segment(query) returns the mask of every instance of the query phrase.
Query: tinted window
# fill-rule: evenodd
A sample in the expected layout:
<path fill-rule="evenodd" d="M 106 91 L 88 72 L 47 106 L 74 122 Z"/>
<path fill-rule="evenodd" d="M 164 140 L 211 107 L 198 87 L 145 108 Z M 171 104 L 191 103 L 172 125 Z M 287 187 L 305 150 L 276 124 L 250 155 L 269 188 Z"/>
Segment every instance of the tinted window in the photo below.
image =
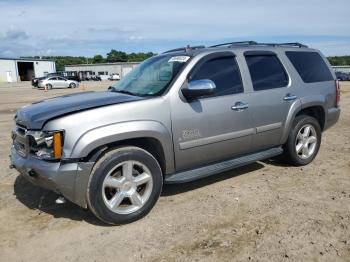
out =
<path fill-rule="evenodd" d="M 309 83 L 327 81 L 333 80 L 333 77 L 328 67 L 320 55 L 316 52 L 297 52 L 291 51 L 286 53 L 287 57 L 288 57 L 299 74 L 305 83 Z"/>
<path fill-rule="evenodd" d="M 191 75 L 190 80 L 194 80 L 209 79 L 215 83 L 216 87 L 216 91 L 215 95 L 219 96 L 243 92 L 243 87 L 240 74 L 235 58 L 231 56 L 224 57 L 214 58 L 205 62 L 195 69 L 194 73 Z"/>
<path fill-rule="evenodd" d="M 247 64 L 250 72 L 254 90 L 262 90 L 275 88 L 284 87 L 288 85 L 288 78 L 284 69 L 281 63 L 278 58 L 274 55 L 250 55 L 246 57 Z"/>

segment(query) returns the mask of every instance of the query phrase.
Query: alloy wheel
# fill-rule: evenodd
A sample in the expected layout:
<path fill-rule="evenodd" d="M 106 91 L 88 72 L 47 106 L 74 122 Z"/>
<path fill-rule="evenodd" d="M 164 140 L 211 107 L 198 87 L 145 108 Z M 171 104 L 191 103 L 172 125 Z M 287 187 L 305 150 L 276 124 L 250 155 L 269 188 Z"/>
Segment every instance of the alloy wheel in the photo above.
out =
<path fill-rule="evenodd" d="M 135 212 L 145 205 L 151 194 L 153 185 L 153 179 L 149 169 L 143 164 L 137 161 L 128 160 L 119 164 L 111 170 L 109 172 L 105 178 L 102 187 L 102 195 L 105 205 L 113 212 L 119 214 L 129 214 Z"/>
<path fill-rule="evenodd" d="M 295 143 L 295 149 L 298 156 L 302 159 L 306 159 L 313 155 L 316 149 L 317 143 L 317 134 L 315 129 L 312 125 L 308 124 L 307 124 L 303 126 L 302 126 L 298 132 Z"/>

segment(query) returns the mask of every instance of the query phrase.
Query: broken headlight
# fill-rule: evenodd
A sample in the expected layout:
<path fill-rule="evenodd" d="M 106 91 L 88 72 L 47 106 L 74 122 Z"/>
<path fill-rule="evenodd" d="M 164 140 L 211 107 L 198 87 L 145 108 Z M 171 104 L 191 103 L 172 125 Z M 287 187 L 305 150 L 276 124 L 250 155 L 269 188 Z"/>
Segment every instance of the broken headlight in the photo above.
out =
<path fill-rule="evenodd" d="M 28 140 L 30 153 L 34 154 L 38 158 L 46 160 L 58 160 L 62 157 L 63 137 L 63 131 L 27 131 Z"/>

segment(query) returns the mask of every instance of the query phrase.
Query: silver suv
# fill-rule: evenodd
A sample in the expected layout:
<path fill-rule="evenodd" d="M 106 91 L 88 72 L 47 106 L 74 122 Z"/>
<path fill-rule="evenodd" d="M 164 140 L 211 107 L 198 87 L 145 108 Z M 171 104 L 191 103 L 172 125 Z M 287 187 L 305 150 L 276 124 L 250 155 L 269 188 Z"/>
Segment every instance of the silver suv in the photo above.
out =
<path fill-rule="evenodd" d="M 87 92 L 49 99 L 20 109 L 16 114 L 11 153 L 12 166 L 31 182 L 54 191 L 80 206 L 89 209 L 102 221 L 112 224 L 120 224 L 132 222 L 146 215 L 155 204 L 161 193 L 163 183 L 184 183 L 219 173 L 233 168 L 280 155 L 292 165 L 299 166 L 309 164 L 315 157 L 320 147 L 322 133 L 339 119 L 339 86 L 328 62 L 320 52 L 298 43 L 264 44 L 250 41 L 223 44 L 209 47 L 197 46 L 171 50 L 146 60 L 106 92 Z"/>

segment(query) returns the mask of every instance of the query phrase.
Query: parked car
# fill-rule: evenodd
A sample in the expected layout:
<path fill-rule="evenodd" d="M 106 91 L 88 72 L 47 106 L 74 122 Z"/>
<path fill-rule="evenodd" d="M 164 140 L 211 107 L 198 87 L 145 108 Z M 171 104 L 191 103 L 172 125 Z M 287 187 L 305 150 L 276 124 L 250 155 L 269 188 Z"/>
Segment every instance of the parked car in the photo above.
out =
<path fill-rule="evenodd" d="M 60 74 L 58 73 L 51 73 L 47 74 L 48 75 L 42 77 L 32 78 L 32 81 L 31 82 L 33 87 L 38 87 L 38 84 L 40 80 L 43 80 L 49 77 L 54 76 L 60 76 Z"/>
<path fill-rule="evenodd" d="M 31 82 L 33 87 L 38 87 L 38 84 L 40 80 L 43 80 L 49 77 L 56 76 L 60 76 L 66 79 L 71 80 L 78 82 L 82 81 L 81 80 L 79 76 L 78 72 L 71 72 L 61 71 L 63 72 L 50 73 L 43 77 L 41 77 L 33 78 Z"/>
<path fill-rule="evenodd" d="M 34 184 L 53 190 L 83 208 L 88 208 L 101 220 L 110 224 L 124 224 L 142 218 L 152 209 L 160 195 L 164 183 L 184 183 L 209 176 L 257 161 L 282 155 L 285 161 L 295 166 L 308 165 L 316 156 L 320 147 L 323 132 L 336 123 L 340 115 L 339 98 L 340 94 L 338 82 L 327 60 L 319 51 L 298 43 L 276 44 L 260 44 L 252 41 L 217 45 L 206 48 L 202 46 L 174 49 L 146 60 L 112 87 L 110 91 L 85 93 L 53 98 L 19 109 L 16 114 L 11 153 L 11 163 L 22 175 Z"/>
<path fill-rule="evenodd" d="M 340 81 L 350 81 L 350 74 L 344 73 L 345 72 L 341 72 L 337 71 L 339 72 L 335 72 L 336 76 L 336 78 Z"/>
<path fill-rule="evenodd" d="M 67 79 L 59 76 L 55 76 L 53 77 L 49 77 L 38 81 L 38 87 L 42 88 L 47 87 L 48 89 L 57 88 L 75 88 L 79 86 L 79 82 L 72 80 Z"/>
<path fill-rule="evenodd" d="M 113 74 L 111 74 L 109 78 L 108 79 L 108 80 L 113 81 L 119 81 L 120 79 L 120 75 L 117 73 Z"/>

